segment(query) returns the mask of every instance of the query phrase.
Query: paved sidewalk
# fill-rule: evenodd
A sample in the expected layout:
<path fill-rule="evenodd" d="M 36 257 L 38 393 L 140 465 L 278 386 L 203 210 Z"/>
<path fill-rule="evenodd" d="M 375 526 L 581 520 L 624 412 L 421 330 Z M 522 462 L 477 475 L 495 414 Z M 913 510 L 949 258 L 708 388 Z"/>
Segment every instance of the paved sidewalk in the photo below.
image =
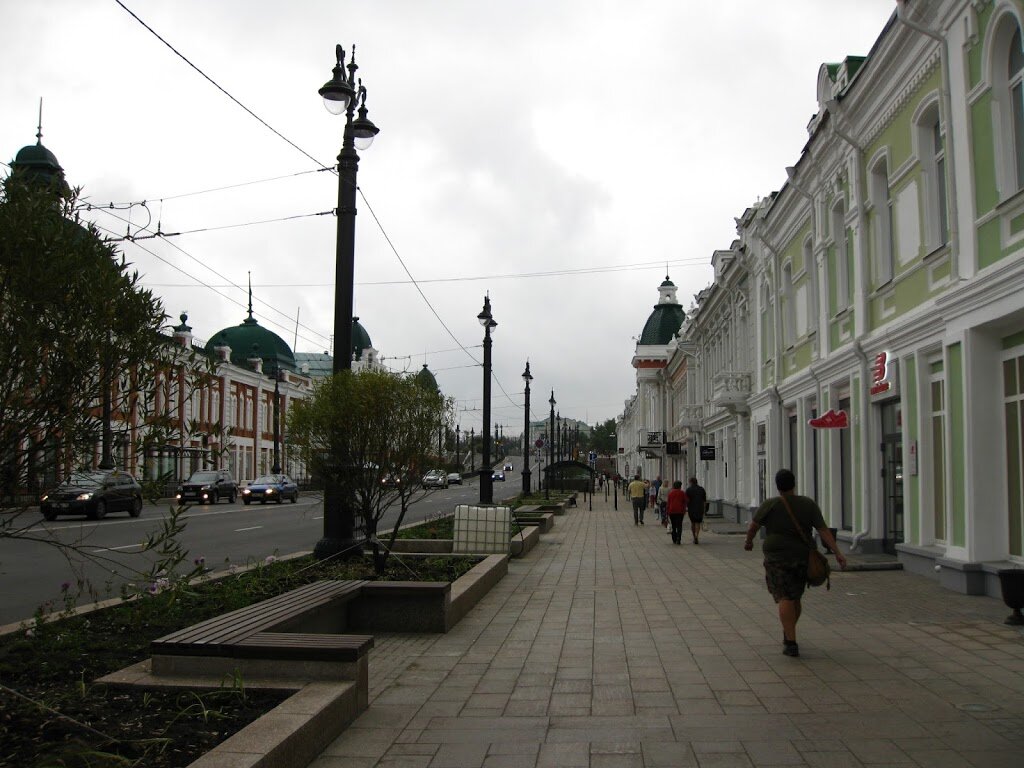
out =
<path fill-rule="evenodd" d="M 658 523 L 635 527 L 626 504 L 616 512 L 598 495 L 590 512 L 584 503 L 569 512 L 526 558 L 511 561 L 509 575 L 447 635 L 379 635 L 370 659 L 370 708 L 312 764 L 313 768 L 554 768 L 640 766 L 969 766 L 995 768 L 1024 765 L 1024 632 L 1001 623 L 1009 611 L 1000 601 L 951 593 L 926 579 L 900 571 L 838 573 L 830 591 L 809 590 L 798 632 L 801 658 L 782 656 L 781 629 L 764 583 L 759 554 L 742 551 L 742 537 L 706 532 L 698 545 L 676 546 Z"/>

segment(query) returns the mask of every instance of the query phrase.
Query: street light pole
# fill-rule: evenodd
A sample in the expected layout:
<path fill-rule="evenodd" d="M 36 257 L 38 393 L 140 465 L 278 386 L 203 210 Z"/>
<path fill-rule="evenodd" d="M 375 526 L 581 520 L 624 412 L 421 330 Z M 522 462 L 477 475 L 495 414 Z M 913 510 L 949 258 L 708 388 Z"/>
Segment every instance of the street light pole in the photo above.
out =
<path fill-rule="evenodd" d="M 280 417 L 279 406 L 280 394 L 279 390 L 280 372 L 279 366 L 276 363 L 273 370 L 274 381 L 273 404 L 272 414 L 273 418 L 273 465 L 271 469 L 272 473 L 277 474 L 281 473 L 280 456 Z"/>
<path fill-rule="evenodd" d="M 471 458 L 471 473 L 475 473 L 475 451 L 474 447 L 475 439 L 475 428 L 471 428 L 469 435 L 470 440 L 469 447 Z"/>
<path fill-rule="evenodd" d="M 366 150 L 380 130 L 366 117 L 366 90 L 355 76 L 357 69 L 353 50 L 345 75 L 345 51 L 341 45 L 336 45 L 336 62 L 331 79 L 318 90 L 328 111 L 335 115 L 346 114 L 342 148 L 338 158 L 338 197 L 335 290 L 333 375 L 346 374 L 351 371 L 353 306 L 354 252 L 358 156 L 357 149 Z M 339 477 L 327 478 L 324 494 L 324 535 L 314 548 L 314 556 L 321 559 L 353 551 L 357 545 L 354 539 L 354 511 L 351 499 L 346 499 Z M 359 105 L 358 117 L 354 118 L 357 101 Z"/>
<path fill-rule="evenodd" d="M 525 384 L 524 429 L 523 435 L 522 484 L 523 493 L 528 495 L 531 491 L 531 472 L 529 467 L 530 447 L 530 383 L 533 378 L 530 372 L 529 360 L 527 362 L 522 377 Z"/>
<path fill-rule="evenodd" d="M 552 477 L 552 469 L 554 462 L 554 446 L 555 424 L 555 412 L 554 407 L 556 403 L 552 389 L 549 401 L 550 407 L 549 450 L 549 459 L 545 480 L 545 499 L 549 499 L 550 495 L 549 490 Z"/>
<path fill-rule="evenodd" d="M 483 309 L 477 318 L 485 330 L 483 360 L 483 420 L 482 435 L 483 443 L 482 447 L 483 455 L 480 473 L 480 504 L 493 504 L 493 490 L 490 443 L 491 389 L 491 349 L 492 345 L 491 336 L 497 325 L 492 316 L 489 295 L 485 294 Z"/>

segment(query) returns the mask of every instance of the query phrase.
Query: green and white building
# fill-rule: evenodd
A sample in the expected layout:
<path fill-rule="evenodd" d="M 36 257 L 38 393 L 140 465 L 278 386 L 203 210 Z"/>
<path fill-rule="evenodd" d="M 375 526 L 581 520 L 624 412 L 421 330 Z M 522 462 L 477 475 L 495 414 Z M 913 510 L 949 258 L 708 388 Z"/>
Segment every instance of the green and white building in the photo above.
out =
<path fill-rule="evenodd" d="M 998 569 L 1024 563 L 1024 69 L 1023 0 L 917 0 L 900 3 L 868 54 L 822 65 L 817 76 L 818 111 L 808 125 L 808 142 L 786 171 L 784 184 L 737 217 L 737 240 L 713 256 L 715 277 L 675 337 L 664 367 L 666 439 L 684 448 L 667 466 L 674 477 L 695 471 L 723 513 L 743 521 L 773 489 L 775 469 L 793 467 L 800 492 L 816 497 L 842 542 L 856 551 L 893 553 L 910 570 L 929 575 L 958 592 L 998 594 Z M 700 461 L 700 447 L 714 448 L 715 460 Z"/>

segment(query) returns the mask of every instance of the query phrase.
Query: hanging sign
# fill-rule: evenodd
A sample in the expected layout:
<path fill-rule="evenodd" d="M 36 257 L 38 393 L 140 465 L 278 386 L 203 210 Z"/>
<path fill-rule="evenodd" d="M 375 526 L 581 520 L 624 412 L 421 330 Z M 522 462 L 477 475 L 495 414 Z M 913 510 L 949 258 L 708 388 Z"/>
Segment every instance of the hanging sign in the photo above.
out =
<path fill-rule="evenodd" d="M 716 460 L 716 449 L 714 445 L 701 445 L 699 448 L 699 452 L 700 460 L 708 461 L 711 460 Z"/>
<path fill-rule="evenodd" d="M 838 429 L 847 428 L 849 425 L 848 413 L 844 410 L 837 411 L 830 409 L 825 414 L 808 420 L 809 426 L 815 429 Z"/>
<path fill-rule="evenodd" d="M 892 389 L 892 377 L 890 371 L 890 365 L 893 361 L 889 352 L 884 351 L 877 354 L 871 369 L 872 379 L 872 384 L 869 391 L 872 396 L 886 393 Z"/>

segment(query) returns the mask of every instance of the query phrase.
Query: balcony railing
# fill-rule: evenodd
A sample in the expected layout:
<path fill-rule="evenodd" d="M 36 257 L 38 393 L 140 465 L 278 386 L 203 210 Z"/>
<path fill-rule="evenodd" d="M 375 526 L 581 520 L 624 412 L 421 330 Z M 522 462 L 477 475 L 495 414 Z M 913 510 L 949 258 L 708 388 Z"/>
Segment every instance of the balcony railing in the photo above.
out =
<path fill-rule="evenodd" d="M 713 377 L 713 396 L 712 401 L 713 405 L 733 412 L 749 410 L 748 401 L 751 391 L 753 378 L 751 372 L 720 372 Z"/>

